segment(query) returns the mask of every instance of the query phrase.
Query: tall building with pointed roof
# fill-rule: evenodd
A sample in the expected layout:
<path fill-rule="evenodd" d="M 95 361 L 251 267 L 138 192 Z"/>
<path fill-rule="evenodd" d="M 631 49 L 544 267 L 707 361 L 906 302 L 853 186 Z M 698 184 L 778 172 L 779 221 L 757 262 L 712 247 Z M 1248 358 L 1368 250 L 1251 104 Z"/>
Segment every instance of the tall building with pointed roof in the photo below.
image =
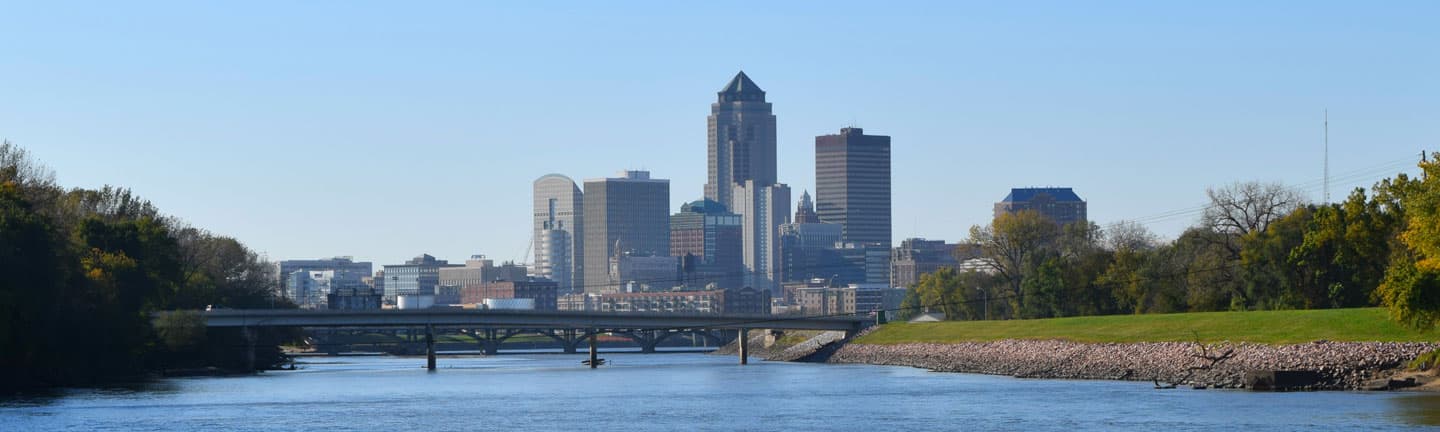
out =
<path fill-rule="evenodd" d="M 810 224 L 821 223 L 819 218 L 815 211 L 813 202 L 807 190 L 802 192 L 802 196 L 798 202 L 796 212 L 792 222 L 795 224 Z"/>
<path fill-rule="evenodd" d="M 734 186 L 753 180 L 756 185 L 763 187 L 777 183 L 776 152 L 776 119 L 772 112 L 772 105 L 766 101 L 765 92 L 742 71 L 737 74 L 717 95 L 717 102 L 713 103 L 708 118 L 708 153 L 707 180 L 704 193 L 706 198 L 733 207 L 732 196 Z"/>

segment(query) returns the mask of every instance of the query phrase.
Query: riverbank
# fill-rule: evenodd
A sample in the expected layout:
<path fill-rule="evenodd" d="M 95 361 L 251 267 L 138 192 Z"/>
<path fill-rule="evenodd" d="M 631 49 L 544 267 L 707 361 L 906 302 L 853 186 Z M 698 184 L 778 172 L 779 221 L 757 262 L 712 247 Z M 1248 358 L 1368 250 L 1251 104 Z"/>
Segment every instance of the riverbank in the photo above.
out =
<path fill-rule="evenodd" d="M 1420 354 L 1440 348 L 1440 344 L 1411 342 L 1316 342 L 1303 344 L 1275 345 L 1252 343 L 1215 343 L 1203 345 L 1185 342 L 1085 343 L 1054 340 L 1003 340 L 987 342 L 880 344 L 848 343 L 824 360 L 829 362 L 911 366 L 943 372 L 981 373 L 1029 378 L 1130 380 L 1213 388 L 1246 388 L 1247 374 L 1260 371 L 1301 371 L 1308 377 L 1293 389 L 1333 390 L 1363 389 L 1377 385 L 1376 380 L 1386 380 Z"/>
<path fill-rule="evenodd" d="M 1024 320 L 952 321 L 921 323 L 894 323 L 883 326 L 856 341 L 868 344 L 982 342 L 1011 339 L 1036 340 L 1052 339 L 1091 343 L 1190 342 L 1216 343 L 1228 341 L 1273 344 L 1301 344 L 1318 341 L 1373 342 L 1440 342 L 1440 334 L 1408 329 L 1391 320 L 1383 308 L 1355 308 L 1351 309 L 1182 313 L 1168 314 L 1091 316 Z"/>

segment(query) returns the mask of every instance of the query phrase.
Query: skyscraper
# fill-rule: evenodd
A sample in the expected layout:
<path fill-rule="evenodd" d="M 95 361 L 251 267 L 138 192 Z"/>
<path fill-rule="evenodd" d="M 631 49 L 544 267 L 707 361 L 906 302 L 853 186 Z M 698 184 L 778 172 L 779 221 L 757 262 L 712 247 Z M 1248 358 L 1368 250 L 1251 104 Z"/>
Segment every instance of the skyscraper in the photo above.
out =
<path fill-rule="evenodd" d="M 533 209 L 534 221 L 533 245 L 535 254 L 535 274 L 556 282 L 560 292 L 567 293 L 584 286 L 583 267 L 584 250 L 583 223 L 583 193 L 573 180 L 563 175 L 551 174 L 538 178 L 533 185 L 534 205 Z"/>
<path fill-rule="evenodd" d="M 757 289 L 775 291 L 779 288 L 778 258 L 779 242 L 778 235 L 780 226 L 789 222 L 790 189 L 785 184 L 760 185 L 754 180 L 748 180 L 742 185 L 736 185 L 733 190 L 733 202 L 731 208 L 742 216 L 743 255 L 747 284 Z"/>
<path fill-rule="evenodd" d="M 1075 222 L 1087 220 L 1087 203 L 1075 194 L 1072 188 L 1014 188 L 1001 202 L 997 202 L 994 207 L 994 217 L 1007 213 L 1015 213 L 1028 210 L 1037 212 L 1063 226 Z"/>
<path fill-rule="evenodd" d="M 822 222 L 841 224 L 843 241 L 864 244 L 881 243 L 887 252 L 891 241 L 891 141 L 889 136 L 865 135 L 861 128 L 843 128 L 838 135 L 816 136 L 816 212 Z"/>
<path fill-rule="evenodd" d="M 609 262 L 620 252 L 632 252 L 662 256 L 670 256 L 669 199 L 669 179 L 651 179 L 649 171 L 624 171 L 619 178 L 588 179 L 584 181 L 584 240 L 583 275 L 585 291 L 599 293 L 619 291 L 619 282 L 610 280 Z"/>
<path fill-rule="evenodd" d="M 765 93 L 742 70 L 717 95 L 717 102 L 711 105 L 711 113 L 708 117 L 708 175 L 704 193 L 706 198 L 727 205 L 732 202 L 731 196 L 734 185 L 742 185 L 749 180 L 754 180 L 759 187 L 769 186 L 777 182 L 776 154 L 776 119 L 772 112 L 772 105 L 765 100 Z M 731 210 L 740 213 L 733 205 Z"/>

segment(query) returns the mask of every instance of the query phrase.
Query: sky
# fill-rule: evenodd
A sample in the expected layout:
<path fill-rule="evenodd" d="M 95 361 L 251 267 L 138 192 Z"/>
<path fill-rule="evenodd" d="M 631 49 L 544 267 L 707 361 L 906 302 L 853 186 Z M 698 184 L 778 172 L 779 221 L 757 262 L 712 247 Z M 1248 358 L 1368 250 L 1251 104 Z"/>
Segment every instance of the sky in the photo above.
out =
<path fill-rule="evenodd" d="M 671 180 L 671 210 L 704 194 L 707 114 L 718 90 L 741 69 L 766 91 L 778 120 L 778 177 L 798 195 L 814 188 L 814 137 L 852 125 L 892 139 L 894 237 L 964 240 L 971 226 L 989 222 L 993 207 L 1013 187 L 1070 186 L 1087 201 L 1094 222 L 1138 221 L 1166 238 L 1195 223 L 1207 188 L 1249 180 L 1281 182 L 1323 202 L 1324 118 L 1328 109 L 1331 200 L 1400 171 L 1412 172 L 1421 151 L 1440 144 L 1440 2 L 1217 1 L 1131 2 L 357 2 L 34 2 L 0 1 L 0 136 L 28 149 L 68 187 L 125 186 L 191 225 L 239 239 L 272 260 L 341 256 L 393 265 L 425 252 L 454 262 L 479 253 L 498 260 L 529 261 L 531 183 L 544 174 L 561 173 L 579 181 L 637 168 Z"/>

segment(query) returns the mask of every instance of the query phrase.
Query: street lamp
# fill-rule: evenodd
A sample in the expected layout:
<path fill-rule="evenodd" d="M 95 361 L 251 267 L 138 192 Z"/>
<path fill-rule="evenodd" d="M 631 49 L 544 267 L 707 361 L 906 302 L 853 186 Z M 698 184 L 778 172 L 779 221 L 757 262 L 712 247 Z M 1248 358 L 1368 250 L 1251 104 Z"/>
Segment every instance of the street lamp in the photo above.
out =
<path fill-rule="evenodd" d="M 977 287 L 977 290 L 982 294 L 982 298 L 984 307 L 984 319 L 989 321 L 988 306 L 988 292 L 982 287 Z"/>

